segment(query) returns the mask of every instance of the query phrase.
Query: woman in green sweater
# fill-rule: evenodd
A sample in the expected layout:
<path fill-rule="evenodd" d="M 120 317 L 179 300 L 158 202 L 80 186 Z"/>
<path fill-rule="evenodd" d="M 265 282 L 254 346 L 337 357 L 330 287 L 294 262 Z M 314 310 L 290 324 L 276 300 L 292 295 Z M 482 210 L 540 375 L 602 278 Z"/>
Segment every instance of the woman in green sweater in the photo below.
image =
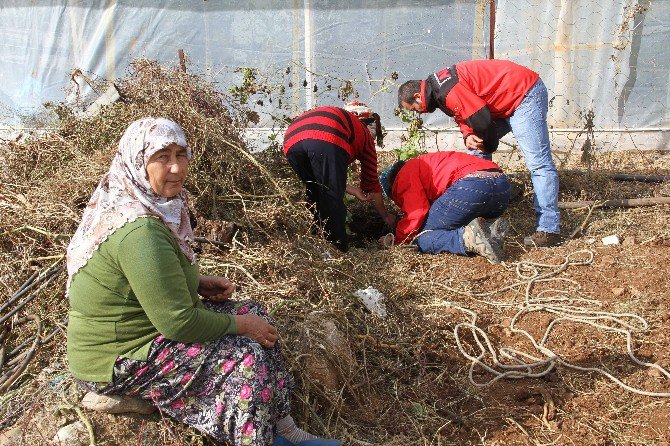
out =
<path fill-rule="evenodd" d="M 297 428 L 289 413 L 289 397 L 292 381 L 279 352 L 277 331 L 260 305 L 250 301 L 238 302 L 230 300 L 235 287 L 227 278 L 201 275 L 190 243 L 193 236 L 183 189 L 191 153 L 182 129 L 172 121 L 160 118 L 145 118 L 132 123 L 123 136 L 109 172 L 104 176 L 89 202 L 67 252 L 68 279 L 67 290 L 71 305 L 68 327 L 68 359 L 71 372 L 87 389 L 103 394 L 135 396 L 152 401 L 163 412 L 221 441 L 236 445 L 298 445 L 302 446 L 339 445 L 339 441 L 317 438 Z"/>

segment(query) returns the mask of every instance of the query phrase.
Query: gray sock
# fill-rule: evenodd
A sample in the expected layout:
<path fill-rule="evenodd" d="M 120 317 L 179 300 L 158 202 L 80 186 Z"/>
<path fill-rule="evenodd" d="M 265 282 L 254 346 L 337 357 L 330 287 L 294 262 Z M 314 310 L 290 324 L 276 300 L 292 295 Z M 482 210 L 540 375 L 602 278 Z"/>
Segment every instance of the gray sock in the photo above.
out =
<path fill-rule="evenodd" d="M 287 416 L 279 420 L 276 424 L 277 433 L 285 438 L 289 441 L 293 443 L 298 443 L 302 441 L 315 439 L 319 438 L 304 431 L 297 427 L 293 419 L 289 414 Z"/>

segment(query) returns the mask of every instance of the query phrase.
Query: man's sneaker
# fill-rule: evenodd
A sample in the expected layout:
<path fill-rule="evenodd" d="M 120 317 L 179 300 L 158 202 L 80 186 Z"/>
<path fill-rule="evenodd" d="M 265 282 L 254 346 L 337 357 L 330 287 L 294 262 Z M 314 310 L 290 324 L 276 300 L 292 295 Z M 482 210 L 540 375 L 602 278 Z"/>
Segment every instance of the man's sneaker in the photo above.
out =
<path fill-rule="evenodd" d="M 486 258 L 492 263 L 500 263 L 503 259 L 502 246 L 493 241 L 490 233 L 485 223 L 483 218 L 476 218 L 464 227 L 463 238 L 466 252 L 477 254 Z"/>
<path fill-rule="evenodd" d="M 506 235 L 509 228 L 509 221 L 504 217 L 500 217 L 494 220 L 485 220 L 485 231 L 488 227 L 488 232 L 490 235 L 490 239 L 493 246 L 502 261 L 504 259 L 504 255 L 503 251 L 504 241 Z"/>
<path fill-rule="evenodd" d="M 544 232 L 545 231 L 537 231 L 532 235 L 524 238 L 524 245 L 534 247 L 546 247 L 555 246 L 561 243 L 561 238 L 560 234 Z"/>
<path fill-rule="evenodd" d="M 500 217 L 492 221 L 486 221 L 489 225 L 489 230 L 491 237 L 502 242 L 504 239 L 509 228 L 509 221 L 504 217 Z"/>

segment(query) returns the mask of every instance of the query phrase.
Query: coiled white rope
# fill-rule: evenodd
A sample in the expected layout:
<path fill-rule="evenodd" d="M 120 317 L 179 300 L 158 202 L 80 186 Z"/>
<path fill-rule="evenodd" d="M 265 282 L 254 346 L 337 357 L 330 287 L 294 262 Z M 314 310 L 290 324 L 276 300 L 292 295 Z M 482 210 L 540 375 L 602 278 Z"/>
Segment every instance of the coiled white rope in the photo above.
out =
<path fill-rule="evenodd" d="M 670 379 L 670 372 L 659 365 L 639 360 L 633 352 L 633 333 L 648 330 L 648 322 L 637 314 L 600 311 L 599 301 L 568 295 L 579 291 L 579 284 L 573 280 L 556 276 L 571 266 L 584 266 L 592 263 L 595 254 L 587 249 L 570 253 L 561 264 L 546 264 L 527 262 L 519 262 L 515 264 L 516 273 L 520 280 L 497 290 L 483 293 L 474 293 L 439 285 L 443 289 L 477 298 L 490 296 L 525 285 L 525 297 L 522 303 L 494 302 L 476 299 L 481 302 L 498 307 L 518 308 L 508 327 L 511 333 L 520 335 L 527 339 L 540 354 L 532 354 L 506 347 L 496 350 L 487 334 L 477 326 L 478 313 L 453 302 L 443 302 L 444 306 L 456 309 L 469 316 L 469 321 L 457 324 L 453 330 L 457 345 L 462 355 L 470 361 L 468 376 L 473 386 L 484 387 L 504 378 L 537 378 L 546 375 L 558 365 L 581 371 L 599 373 L 626 390 L 641 395 L 656 397 L 670 397 L 670 392 L 653 392 L 633 387 L 625 383 L 605 369 L 581 366 L 567 361 L 548 346 L 553 329 L 557 324 L 565 322 L 587 325 L 603 331 L 625 336 L 627 353 L 630 359 L 638 365 L 658 370 L 666 379 Z M 539 340 L 517 325 L 521 318 L 533 312 L 550 313 L 553 317 Z M 552 281 L 565 282 L 574 285 L 574 291 L 552 289 L 540 291 L 535 297 L 531 293 L 535 283 Z M 470 333 L 479 352 L 471 354 L 464 345 L 462 339 L 462 332 Z M 494 376 L 485 382 L 477 382 L 474 376 L 479 367 Z"/>

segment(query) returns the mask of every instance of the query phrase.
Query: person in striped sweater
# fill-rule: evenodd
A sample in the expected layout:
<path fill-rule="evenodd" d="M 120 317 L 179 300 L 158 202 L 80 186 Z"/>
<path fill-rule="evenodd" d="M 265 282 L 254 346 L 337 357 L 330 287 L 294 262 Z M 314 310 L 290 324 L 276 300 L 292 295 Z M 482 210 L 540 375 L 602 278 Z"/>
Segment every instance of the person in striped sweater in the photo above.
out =
<path fill-rule="evenodd" d="M 333 106 L 323 106 L 305 112 L 294 119 L 284 134 L 284 153 L 290 165 L 305 184 L 307 199 L 314 214 L 315 219 L 325 230 L 326 238 L 340 250 L 347 252 L 348 242 L 345 223 L 346 217 L 346 208 L 343 194 L 348 193 L 363 201 L 370 202 L 385 222 L 391 229 L 395 224 L 396 216 L 388 211 L 385 207 L 377 174 L 377 155 L 375 147 L 375 141 L 381 146 L 382 136 L 379 116 L 364 104 L 354 101 L 341 108 Z M 360 186 L 347 185 L 347 167 L 356 160 L 360 161 Z"/>

